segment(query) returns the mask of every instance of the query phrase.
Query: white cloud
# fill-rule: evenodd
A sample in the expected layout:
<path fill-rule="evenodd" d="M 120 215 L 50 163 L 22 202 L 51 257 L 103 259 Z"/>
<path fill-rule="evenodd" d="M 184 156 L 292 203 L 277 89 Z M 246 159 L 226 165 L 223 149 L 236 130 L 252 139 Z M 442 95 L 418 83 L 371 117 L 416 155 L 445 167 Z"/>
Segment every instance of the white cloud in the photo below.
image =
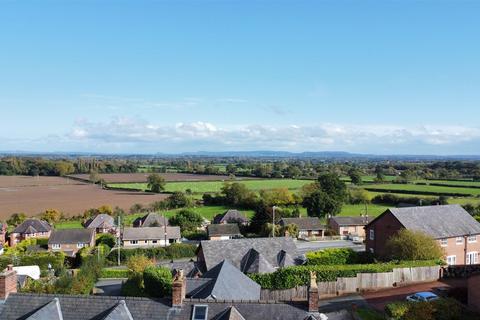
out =
<path fill-rule="evenodd" d="M 135 148 L 152 152 L 172 152 L 206 150 L 282 150 L 297 151 L 342 150 L 357 152 L 382 153 L 386 152 L 397 153 L 407 151 L 411 149 L 410 153 L 419 153 L 423 150 L 428 151 L 428 147 L 437 148 L 431 150 L 446 150 L 461 143 L 469 143 L 480 144 L 480 128 L 455 126 L 433 126 L 429 125 L 412 127 L 381 125 L 351 125 L 331 123 L 320 123 L 316 125 L 302 125 L 296 124 L 281 126 L 258 124 L 253 125 L 221 126 L 206 122 L 179 123 L 166 126 L 130 118 L 116 118 L 106 123 L 79 121 L 68 136 L 71 141 L 88 143 L 90 145 L 108 147 L 113 145 L 117 148 L 125 147 L 130 149 Z"/>

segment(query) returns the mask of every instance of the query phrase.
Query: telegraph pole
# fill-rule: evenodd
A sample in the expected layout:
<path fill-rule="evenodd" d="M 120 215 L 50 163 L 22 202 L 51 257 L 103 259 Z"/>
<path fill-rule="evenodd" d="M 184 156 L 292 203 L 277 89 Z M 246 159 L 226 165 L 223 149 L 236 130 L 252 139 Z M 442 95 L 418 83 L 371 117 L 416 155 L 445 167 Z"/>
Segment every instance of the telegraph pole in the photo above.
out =
<path fill-rule="evenodd" d="M 273 206 L 272 209 L 272 237 L 275 237 L 275 211 L 277 207 L 275 206 Z"/>

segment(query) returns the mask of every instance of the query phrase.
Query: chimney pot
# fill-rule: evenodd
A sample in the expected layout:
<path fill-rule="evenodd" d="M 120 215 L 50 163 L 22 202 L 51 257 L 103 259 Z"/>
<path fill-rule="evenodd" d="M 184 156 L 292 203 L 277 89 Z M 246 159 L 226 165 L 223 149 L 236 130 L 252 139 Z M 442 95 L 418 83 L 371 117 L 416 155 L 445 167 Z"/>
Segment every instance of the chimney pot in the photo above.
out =
<path fill-rule="evenodd" d="M 174 279 L 172 286 L 172 306 L 175 307 L 181 307 L 186 296 L 186 280 L 184 274 L 184 272 L 181 268 L 177 273 Z"/>
<path fill-rule="evenodd" d="M 316 280 L 316 273 L 314 272 L 310 272 L 310 285 L 308 289 L 308 311 L 311 312 L 318 312 L 319 295 L 318 290 L 318 286 Z"/>

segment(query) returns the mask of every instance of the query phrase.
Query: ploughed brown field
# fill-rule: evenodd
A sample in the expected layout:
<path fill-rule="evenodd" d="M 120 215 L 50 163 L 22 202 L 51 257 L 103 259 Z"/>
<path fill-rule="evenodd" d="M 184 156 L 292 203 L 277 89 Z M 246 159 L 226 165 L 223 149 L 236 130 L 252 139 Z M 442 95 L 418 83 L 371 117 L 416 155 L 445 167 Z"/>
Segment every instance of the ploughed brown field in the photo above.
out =
<path fill-rule="evenodd" d="M 177 173 L 159 173 L 167 182 L 182 181 L 218 181 L 230 179 L 228 175 L 205 175 L 199 174 Z M 149 173 L 119 173 L 117 174 L 100 174 L 100 177 L 108 183 L 142 183 L 147 181 L 147 177 L 151 174 Z M 89 174 L 77 174 L 75 175 L 70 175 L 70 177 L 83 180 L 85 181 L 89 181 Z M 237 176 L 237 180 L 241 180 L 241 178 Z"/>
<path fill-rule="evenodd" d="M 127 211 L 134 203 L 140 203 L 146 205 L 159 200 L 165 199 L 169 195 L 136 192 L 105 190 L 96 185 L 81 182 L 59 177 L 35 177 L 13 176 L 0 176 L 0 219 L 4 220 L 14 213 L 23 212 L 28 215 L 35 215 L 42 212 L 47 209 L 56 209 L 62 211 L 67 216 L 82 214 L 86 209 L 98 207 L 102 205 L 118 206 Z"/>

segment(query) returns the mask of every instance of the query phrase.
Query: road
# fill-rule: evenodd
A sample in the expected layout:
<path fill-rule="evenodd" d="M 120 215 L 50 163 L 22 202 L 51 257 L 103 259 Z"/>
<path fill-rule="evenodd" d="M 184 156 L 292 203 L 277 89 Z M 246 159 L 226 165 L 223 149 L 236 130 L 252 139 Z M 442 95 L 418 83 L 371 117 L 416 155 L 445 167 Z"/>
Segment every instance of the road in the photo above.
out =
<path fill-rule="evenodd" d="M 328 240 L 326 241 L 296 241 L 297 248 L 300 253 L 304 254 L 308 252 L 320 250 L 330 248 L 350 248 L 356 251 L 365 251 L 365 247 L 363 244 L 361 245 L 354 244 L 352 241 L 344 240 Z"/>

